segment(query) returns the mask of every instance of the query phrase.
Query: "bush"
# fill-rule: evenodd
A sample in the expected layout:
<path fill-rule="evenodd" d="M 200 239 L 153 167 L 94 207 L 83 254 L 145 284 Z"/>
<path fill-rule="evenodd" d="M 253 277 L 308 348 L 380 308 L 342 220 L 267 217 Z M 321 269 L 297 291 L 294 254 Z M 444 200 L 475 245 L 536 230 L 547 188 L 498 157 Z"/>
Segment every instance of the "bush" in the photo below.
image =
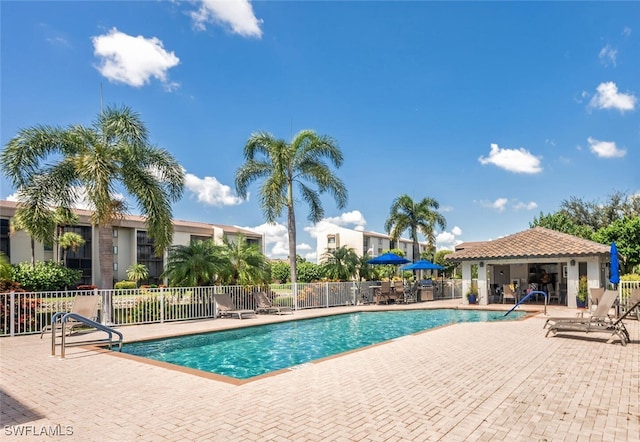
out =
<path fill-rule="evenodd" d="M 12 279 L 20 284 L 22 288 L 28 291 L 55 291 L 64 290 L 70 287 L 74 287 L 82 277 L 82 271 L 67 268 L 61 264 L 51 261 L 43 262 L 37 261 L 34 267 L 30 263 L 24 262 L 19 264 L 13 268 Z"/>
<path fill-rule="evenodd" d="M 137 288 L 137 282 L 135 281 L 130 281 L 124 280 L 122 281 L 116 282 L 114 286 L 114 289 L 133 289 Z"/>

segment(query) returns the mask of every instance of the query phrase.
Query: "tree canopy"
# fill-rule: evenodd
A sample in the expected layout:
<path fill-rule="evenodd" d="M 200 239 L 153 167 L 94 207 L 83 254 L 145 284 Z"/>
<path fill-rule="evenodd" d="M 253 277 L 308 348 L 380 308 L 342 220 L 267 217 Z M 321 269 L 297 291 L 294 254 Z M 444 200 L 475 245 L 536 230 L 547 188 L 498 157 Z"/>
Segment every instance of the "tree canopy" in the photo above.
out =
<path fill-rule="evenodd" d="M 331 167 L 340 168 L 343 161 L 343 155 L 335 140 L 327 136 L 319 135 L 310 130 L 303 130 L 295 135 L 290 143 L 265 132 L 255 133 L 251 135 L 244 148 L 245 163 L 236 171 L 235 182 L 236 191 L 242 198 L 246 198 L 250 184 L 258 180 L 263 180 L 259 193 L 261 206 L 267 222 L 274 223 L 281 215 L 283 211 L 287 210 L 287 221 L 291 281 L 297 281 L 296 244 L 296 219 L 295 215 L 296 187 L 300 198 L 308 205 L 310 210 L 308 219 L 313 222 L 319 222 L 324 216 L 324 210 L 321 204 L 320 196 L 325 193 L 332 195 L 340 209 L 346 206 L 348 192 L 342 181 L 334 173 Z"/>

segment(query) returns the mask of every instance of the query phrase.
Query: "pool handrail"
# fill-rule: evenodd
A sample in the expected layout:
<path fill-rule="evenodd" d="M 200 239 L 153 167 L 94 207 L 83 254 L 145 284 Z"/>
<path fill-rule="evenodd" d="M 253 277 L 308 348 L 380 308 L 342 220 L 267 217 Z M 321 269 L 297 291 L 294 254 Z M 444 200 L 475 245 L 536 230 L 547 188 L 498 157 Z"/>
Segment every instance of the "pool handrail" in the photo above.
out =
<path fill-rule="evenodd" d="M 55 324 L 59 318 L 61 325 L 61 358 L 65 359 L 65 349 L 67 345 L 105 344 L 111 349 L 114 343 L 113 336 L 114 334 L 118 336 L 116 343 L 120 352 L 122 348 L 123 338 L 122 333 L 112 328 L 92 320 L 76 313 L 57 312 L 52 317 L 52 324 Z M 103 331 L 108 334 L 108 339 L 103 339 L 84 341 L 77 341 L 70 344 L 66 344 L 66 334 L 65 325 L 69 319 L 72 319 L 99 330 Z M 56 335 L 56 328 L 55 325 L 52 329 L 52 340 L 51 355 L 55 357 Z"/>
<path fill-rule="evenodd" d="M 547 312 L 547 306 L 548 296 L 547 292 L 536 290 L 530 292 L 525 296 L 508 311 L 503 315 L 506 316 L 517 308 L 521 304 L 528 299 L 533 295 L 537 295 L 541 294 L 544 295 L 545 302 L 544 303 L 544 312 L 545 316 Z"/>

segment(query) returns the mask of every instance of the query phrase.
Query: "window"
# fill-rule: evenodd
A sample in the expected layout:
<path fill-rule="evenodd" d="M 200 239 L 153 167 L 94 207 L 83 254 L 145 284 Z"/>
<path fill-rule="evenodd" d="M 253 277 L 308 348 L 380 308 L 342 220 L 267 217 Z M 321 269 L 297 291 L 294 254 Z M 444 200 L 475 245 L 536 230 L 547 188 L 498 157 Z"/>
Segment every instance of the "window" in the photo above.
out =
<path fill-rule="evenodd" d="M 113 230 L 112 228 L 112 236 L 113 238 L 117 238 L 118 236 L 118 229 L 114 228 Z"/>
<path fill-rule="evenodd" d="M 148 236 L 146 231 L 138 231 L 136 236 L 137 240 L 136 244 L 137 250 L 137 264 L 144 264 L 149 270 L 149 276 L 146 282 L 149 284 L 161 284 L 162 282 L 160 276 L 163 271 L 163 257 L 155 255 L 155 246 L 152 239 Z"/>
<path fill-rule="evenodd" d="M 113 264 L 113 270 L 116 271 L 118 270 L 118 264 L 119 263 L 115 262 Z"/>
<path fill-rule="evenodd" d="M 113 246 L 113 253 L 114 255 L 118 255 L 118 246 Z"/>
<path fill-rule="evenodd" d="M 73 249 L 69 249 L 64 252 L 66 265 L 69 268 L 82 270 L 82 276 L 79 284 L 86 285 L 92 284 L 92 228 L 89 226 L 64 226 L 64 232 L 72 232 L 79 235 L 84 239 L 85 243 L 74 251 Z"/>
<path fill-rule="evenodd" d="M 10 226 L 9 219 L 0 219 L 0 250 L 8 259 L 10 256 L 10 241 L 9 236 Z"/>
<path fill-rule="evenodd" d="M 195 235 L 191 235 L 190 237 L 190 241 L 192 242 L 197 241 L 204 241 L 211 240 L 212 238 L 208 236 Z"/>

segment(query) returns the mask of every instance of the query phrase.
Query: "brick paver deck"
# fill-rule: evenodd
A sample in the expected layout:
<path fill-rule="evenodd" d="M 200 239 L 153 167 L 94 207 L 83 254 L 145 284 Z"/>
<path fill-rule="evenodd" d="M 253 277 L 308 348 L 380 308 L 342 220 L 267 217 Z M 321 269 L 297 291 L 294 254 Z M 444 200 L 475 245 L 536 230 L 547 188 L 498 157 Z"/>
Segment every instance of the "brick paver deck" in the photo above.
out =
<path fill-rule="evenodd" d="M 640 441 L 640 324 L 634 320 L 626 321 L 633 342 L 626 346 L 605 343 L 601 334 L 545 338 L 543 314 L 526 320 L 495 323 L 462 323 L 407 337 L 239 385 L 215 380 L 78 347 L 68 349 L 66 360 L 50 356 L 50 339 L 28 336 L 1 339 L 2 439 L 127 441 L 131 440 L 306 441 Z M 231 319 L 121 327 L 126 340 L 217 329 L 288 319 L 284 316 L 262 315 L 255 319 Z M 297 318 L 345 310 L 339 309 L 295 312 Z M 459 301 L 435 302 L 415 306 L 457 306 Z M 573 311 L 557 309 L 550 314 L 572 315 Z M 30 434 L 28 438 L 15 436 L 18 431 Z"/>

